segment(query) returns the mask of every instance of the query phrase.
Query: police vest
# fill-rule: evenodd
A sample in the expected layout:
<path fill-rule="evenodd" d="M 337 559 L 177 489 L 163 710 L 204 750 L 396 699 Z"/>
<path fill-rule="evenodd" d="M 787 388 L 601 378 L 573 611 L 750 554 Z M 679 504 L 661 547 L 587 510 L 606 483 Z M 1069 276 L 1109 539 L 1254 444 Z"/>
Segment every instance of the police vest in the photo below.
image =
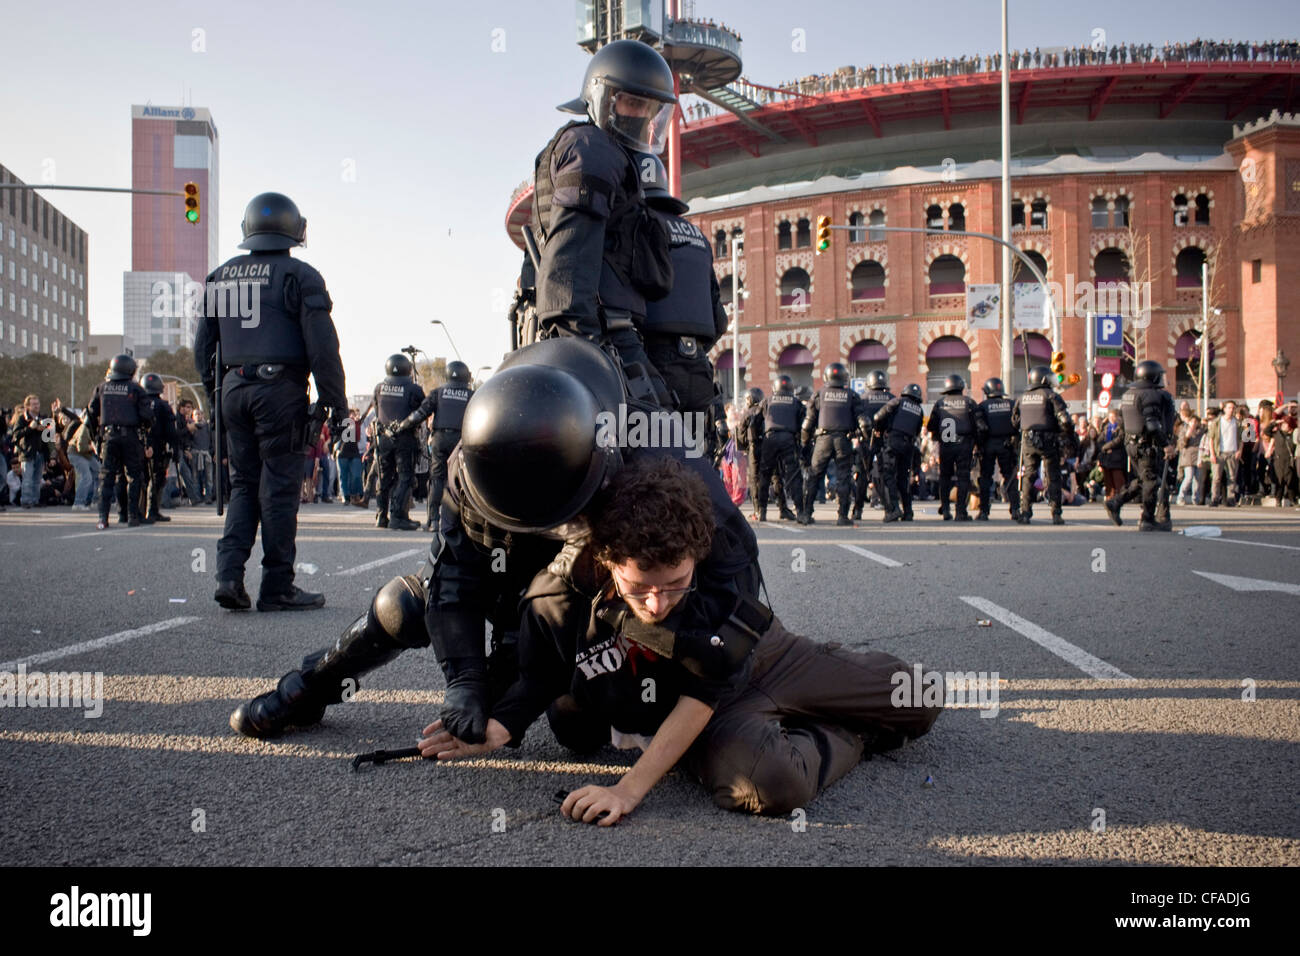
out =
<path fill-rule="evenodd" d="M 653 302 L 647 302 L 643 332 L 647 334 L 688 335 L 706 340 L 706 347 L 711 344 L 716 333 L 712 298 L 713 258 L 712 248 L 702 232 L 693 224 L 677 216 L 656 212 L 669 234 L 674 280 L 672 289 L 666 297 Z"/>
<path fill-rule="evenodd" d="M 884 389 L 867 389 L 863 398 L 865 406 L 865 415 L 872 420 L 878 411 L 890 402 L 894 397 L 892 393 Z"/>
<path fill-rule="evenodd" d="M 309 362 L 300 323 L 304 289 L 324 291 L 324 283 L 316 270 L 284 253 L 277 254 L 244 255 L 229 260 L 209 275 L 206 287 L 205 315 L 219 324 L 223 363 L 228 366 L 246 364 L 286 364 L 306 368 Z"/>
<path fill-rule="evenodd" d="M 409 377 L 390 377 L 385 378 L 376 388 L 376 404 L 379 421 L 385 425 L 399 422 L 406 418 L 418 404 L 418 388 Z"/>
<path fill-rule="evenodd" d="M 938 417 L 940 434 L 946 421 L 954 422 L 955 435 L 962 436 L 970 435 L 974 429 L 971 413 L 972 401 L 968 397 L 960 395 L 944 395 L 939 399 L 931 414 Z"/>
<path fill-rule="evenodd" d="M 1167 417 L 1165 413 L 1165 401 L 1167 394 L 1164 390 L 1145 382 L 1137 382 L 1127 390 L 1121 400 L 1120 406 L 1126 437 L 1131 440 L 1136 440 L 1145 435 L 1154 435 L 1160 432 L 1165 432 L 1167 438 Z M 1168 403 L 1172 410 L 1172 399 Z"/>
<path fill-rule="evenodd" d="M 767 432 L 782 430 L 792 432 L 796 432 L 799 428 L 800 402 L 793 394 L 776 393 L 765 400 L 764 418 L 765 428 Z"/>
<path fill-rule="evenodd" d="M 857 394 L 846 388 L 837 386 L 827 386 L 820 391 L 817 427 L 830 431 L 849 431 L 855 427 L 853 400 Z"/>
<path fill-rule="evenodd" d="M 1053 393 L 1049 388 L 1037 388 L 1024 392 L 1017 401 L 1020 411 L 1020 427 L 1022 431 L 1030 431 L 1059 432 L 1060 428 L 1056 418 L 1054 406 L 1052 401 Z"/>
<path fill-rule="evenodd" d="M 457 384 L 445 384 L 438 389 L 437 407 L 432 425 L 433 429 L 461 429 L 466 405 L 472 394 L 472 390 L 465 386 Z"/>
<path fill-rule="evenodd" d="M 997 439 L 1009 437 L 1012 433 L 1011 416 L 1013 405 L 1013 400 L 1005 396 L 1001 396 L 987 399 L 980 404 L 987 420 L 990 439 Z"/>
<path fill-rule="evenodd" d="M 100 385 L 100 423 L 105 426 L 134 427 L 140 425 L 139 399 L 144 392 L 136 382 L 129 380 L 123 381 L 106 381 Z"/>
<path fill-rule="evenodd" d="M 911 397 L 905 395 L 900 397 L 889 430 L 913 439 L 919 434 L 924 416 L 922 405 Z"/>

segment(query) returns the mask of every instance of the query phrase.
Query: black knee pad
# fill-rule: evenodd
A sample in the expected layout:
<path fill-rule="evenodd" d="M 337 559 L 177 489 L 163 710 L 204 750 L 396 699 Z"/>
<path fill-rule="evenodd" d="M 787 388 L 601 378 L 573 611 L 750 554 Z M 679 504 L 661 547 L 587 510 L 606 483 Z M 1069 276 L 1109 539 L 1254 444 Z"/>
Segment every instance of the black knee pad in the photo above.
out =
<path fill-rule="evenodd" d="M 371 606 L 371 615 L 389 637 L 405 648 L 427 647 L 430 642 L 425 623 L 425 608 L 426 596 L 423 584 L 417 575 L 406 575 L 390 580 L 376 595 Z"/>

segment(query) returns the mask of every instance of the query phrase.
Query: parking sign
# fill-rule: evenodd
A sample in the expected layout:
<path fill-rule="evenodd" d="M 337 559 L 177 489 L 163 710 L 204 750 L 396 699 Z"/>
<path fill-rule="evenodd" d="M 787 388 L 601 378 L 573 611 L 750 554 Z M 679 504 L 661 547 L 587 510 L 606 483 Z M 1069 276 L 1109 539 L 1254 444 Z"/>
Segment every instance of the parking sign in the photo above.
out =
<path fill-rule="evenodd" d="M 1095 341 L 1098 348 L 1104 347 L 1119 348 L 1123 346 L 1122 315 L 1096 315 L 1096 336 Z"/>

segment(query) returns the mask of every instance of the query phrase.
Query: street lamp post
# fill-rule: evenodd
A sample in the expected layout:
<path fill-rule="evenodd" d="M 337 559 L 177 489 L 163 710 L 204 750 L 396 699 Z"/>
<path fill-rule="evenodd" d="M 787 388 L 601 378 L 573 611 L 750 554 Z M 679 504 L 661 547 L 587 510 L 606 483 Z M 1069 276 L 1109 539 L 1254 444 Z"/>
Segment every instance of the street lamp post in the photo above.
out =
<path fill-rule="evenodd" d="M 445 323 L 441 320 L 435 320 L 430 320 L 430 324 L 438 325 L 442 327 L 447 335 L 450 343 L 456 355 L 457 359 L 463 361 L 458 349 L 455 344 Z"/>
<path fill-rule="evenodd" d="M 70 385 L 69 406 L 70 410 L 76 407 L 75 400 L 75 383 L 76 359 L 79 349 L 73 343 L 77 340 L 69 340 L 70 374 Z"/>

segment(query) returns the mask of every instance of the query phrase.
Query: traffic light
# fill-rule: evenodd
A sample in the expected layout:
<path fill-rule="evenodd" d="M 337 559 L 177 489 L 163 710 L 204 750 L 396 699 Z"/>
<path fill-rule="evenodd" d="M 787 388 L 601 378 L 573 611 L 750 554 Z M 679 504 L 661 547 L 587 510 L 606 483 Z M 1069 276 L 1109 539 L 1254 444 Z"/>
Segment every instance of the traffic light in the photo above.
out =
<path fill-rule="evenodd" d="M 831 244 L 831 219 L 827 216 L 818 216 L 816 223 L 817 232 L 816 243 L 816 249 L 817 255 L 828 250 Z"/>
<path fill-rule="evenodd" d="M 1066 356 L 1064 351 L 1054 351 L 1051 356 L 1050 369 L 1057 379 L 1058 383 L 1064 384 L 1066 379 L 1065 372 L 1065 366 Z"/>
<path fill-rule="evenodd" d="M 200 220 L 199 186 L 193 182 L 189 182 L 184 185 L 185 207 L 185 217 L 188 222 L 197 224 Z"/>
<path fill-rule="evenodd" d="M 1066 378 L 1064 383 L 1067 387 L 1077 385 L 1081 380 L 1081 375 L 1078 373 L 1070 373 Z"/>

